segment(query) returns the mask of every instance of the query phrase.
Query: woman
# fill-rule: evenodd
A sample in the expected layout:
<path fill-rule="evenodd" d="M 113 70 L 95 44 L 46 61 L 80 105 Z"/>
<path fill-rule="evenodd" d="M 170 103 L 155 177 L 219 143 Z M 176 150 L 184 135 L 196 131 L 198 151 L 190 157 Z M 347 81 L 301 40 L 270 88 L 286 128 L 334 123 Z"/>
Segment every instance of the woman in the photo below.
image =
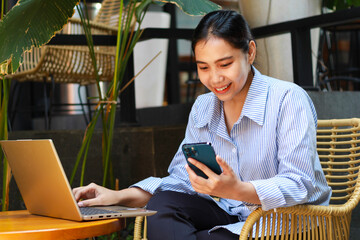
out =
<path fill-rule="evenodd" d="M 94 184 L 81 188 L 73 189 L 76 199 L 88 199 L 78 202 L 79 206 L 118 204 L 130 206 L 146 206 L 159 212 L 148 219 L 148 229 L 149 239 L 238 239 L 241 228 L 248 215 L 259 205 L 265 210 L 302 204 L 328 204 L 331 190 L 327 185 L 316 151 L 316 129 L 317 119 L 315 110 L 311 100 L 304 90 L 294 84 L 264 76 L 253 67 L 256 53 L 256 45 L 248 25 L 241 15 L 233 11 L 220 10 L 207 14 L 200 22 L 195 31 L 192 45 L 196 60 L 200 80 L 211 92 L 198 97 L 191 111 L 183 143 L 211 142 L 217 154 L 216 159 L 223 171 L 222 175 L 217 175 L 204 165 L 190 158 L 190 162 L 207 174 L 207 179 L 197 176 L 187 165 L 180 146 L 169 167 L 169 176 L 161 179 L 151 177 L 121 191 L 114 191 L 100 187 Z"/>

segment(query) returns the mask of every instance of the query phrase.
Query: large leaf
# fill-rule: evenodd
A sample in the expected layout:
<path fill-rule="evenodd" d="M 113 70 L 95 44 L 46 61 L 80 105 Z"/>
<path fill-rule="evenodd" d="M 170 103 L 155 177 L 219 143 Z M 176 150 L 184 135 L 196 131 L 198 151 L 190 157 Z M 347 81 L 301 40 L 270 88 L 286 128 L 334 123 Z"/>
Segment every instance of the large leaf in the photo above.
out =
<path fill-rule="evenodd" d="M 146 11 L 148 7 L 152 2 L 152 0 L 144 0 L 136 7 L 135 16 L 136 14 L 136 19 L 137 21 L 141 20 L 141 16 L 145 11 L 146 13 Z"/>
<path fill-rule="evenodd" d="M 155 0 L 158 2 L 171 3 L 175 4 L 184 12 L 190 15 L 196 16 L 200 15 L 204 15 L 212 11 L 221 9 L 221 6 L 218 5 L 208 0 Z"/>
<path fill-rule="evenodd" d="M 79 1 L 80 0 L 19 0 L 17 4 L 8 12 L 0 23 L 0 62 L 1 64 L 0 69 L 8 69 L 7 65 L 12 63 L 12 68 L 9 73 L 15 72 L 19 65 L 23 52 L 31 49 L 32 45 L 38 47 L 48 42 L 54 35 L 58 31 L 66 24 L 68 20 L 74 13 L 74 8 Z"/>

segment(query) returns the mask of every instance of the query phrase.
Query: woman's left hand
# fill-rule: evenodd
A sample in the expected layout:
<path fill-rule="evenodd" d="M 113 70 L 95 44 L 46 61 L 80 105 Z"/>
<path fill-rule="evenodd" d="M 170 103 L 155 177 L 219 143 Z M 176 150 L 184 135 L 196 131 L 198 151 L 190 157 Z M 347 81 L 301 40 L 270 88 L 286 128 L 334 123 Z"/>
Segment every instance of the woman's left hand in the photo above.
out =
<path fill-rule="evenodd" d="M 242 183 L 240 179 L 236 176 L 234 172 L 231 168 L 220 156 L 215 156 L 218 163 L 223 170 L 223 172 L 219 175 L 215 173 L 211 170 L 204 164 L 189 157 L 189 162 L 191 163 L 204 172 L 208 176 L 208 180 L 202 177 L 197 175 L 187 164 L 186 169 L 189 175 L 190 181 L 195 191 L 201 193 L 223 198 L 234 199 L 239 199 L 238 192 L 242 187 Z"/>

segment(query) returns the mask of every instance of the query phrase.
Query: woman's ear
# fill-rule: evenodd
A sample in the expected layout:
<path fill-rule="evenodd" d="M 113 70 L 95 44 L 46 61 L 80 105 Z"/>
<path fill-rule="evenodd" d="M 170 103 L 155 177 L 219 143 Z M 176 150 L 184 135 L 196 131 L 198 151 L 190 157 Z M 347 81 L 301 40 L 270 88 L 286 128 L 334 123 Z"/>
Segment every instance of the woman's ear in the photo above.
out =
<path fill-rule="evenodd" d="M 256 54 L 256 46 L 255 41 L 251 40 L 249 43 L 248 59 L 250 65 L 252 65 L 255 60 Z"/>

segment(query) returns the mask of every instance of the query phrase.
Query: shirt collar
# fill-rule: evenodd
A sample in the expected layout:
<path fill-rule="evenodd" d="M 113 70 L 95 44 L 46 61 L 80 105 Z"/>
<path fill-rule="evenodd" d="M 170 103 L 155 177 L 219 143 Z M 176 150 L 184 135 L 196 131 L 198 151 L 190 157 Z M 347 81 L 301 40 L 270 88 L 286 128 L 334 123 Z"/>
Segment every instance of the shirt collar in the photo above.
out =
<path fill-rule="evenodd" d="M 247 117 L 255 122 L 260 125 L 263 125 L 264 121 L 266 106 L 266 102 L 268 94 L 268 84 L 263 75 L 253 66 L 254 74 L 253 80 L 248 92 L 242 111 L 240 119 L 243 115 Z"/>
<path fill-rule="evenodd" d="M 203 115 L 198 115 L 198 120 L 195 124 L 196 127 L 199 128 L 203 127 L 208 124 L 211 129 L 214 125 L 215 127 L 220 120 L 220 117 L 222 113 L 222 106 L 221 102 L 214 93 L 210 92 L 209 94 L 208 92 L 208 98 L 209 96 L 210 100 L 206 106 L 207 106 L 206 113 Z M 199 107 L 203 107 L 205 106 L 201 106 Z"/>
<path fill-rule="evenodd" d="M 246 98 L 239 121 L 244 115 L 255 122 L 260 125 L 263 125 L 264 121 L 266 101 L 268 92 L 268 85 L 263 76 L 254 66 L 253 68 L 254 72 L 254 76 Z M 220 100 L 212 93 L 208 93 L 211 99 L 209 102 L 208 108 L 204 116 L 199 116 L 199 121 L 194 125 L 199 128 L 203 127 L 208 124 L 209 124 L 210 129 L 216 130 L 218 127 L 222 117 L 223 113 L 223 106 Z"/>

